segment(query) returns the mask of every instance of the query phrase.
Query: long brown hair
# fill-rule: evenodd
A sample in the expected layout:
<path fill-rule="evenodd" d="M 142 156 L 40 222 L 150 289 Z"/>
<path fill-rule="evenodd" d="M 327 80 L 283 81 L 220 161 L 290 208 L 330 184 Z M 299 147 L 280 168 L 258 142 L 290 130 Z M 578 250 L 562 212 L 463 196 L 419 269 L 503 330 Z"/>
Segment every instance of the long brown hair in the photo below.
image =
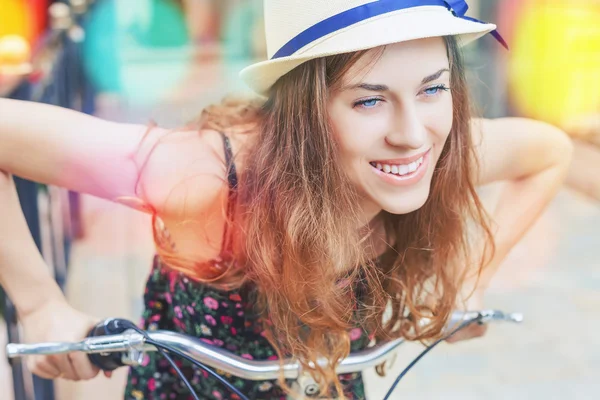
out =
<path fill-rule="evenodd" d="M 484 243 L 494 247 L 485 214 L 474 187 L 473 179 L 477 167 L 470 135 L 470 106 L 462 59 L 455 37 L 445 37 L 450 66 L 453 103 L 453 126 L 434 173 L 430 196 L 422 208 L 407 215 L 382 214 L 389 248 L 376 262 L 362 249 L 368 235 L 356 228 L 359 217 L 357 194 L 338 162 L 339 153 L 329 121 L 327 100 L 347 72 L 365 52 L 339 55 L 308 61 L 281 78 L 275 85 L 268 100 L 259 107 L 244 103 L 225 103 L 205 110 L 201 127 L 225 129 L 233 124 L 258 123 L 257 139 L 248 153 L 240 179 L 235 218 L 237 271 L 231 271 L 230 278 L 238 284 L 244 280 L 253 282 L 258 289 L 260 310 L 264 313 L 269 340 L 280 355 L 296 357 L 321 386 L 325 395 L 333 385 L 339 397 L 343 397 L 341 385 L 335 373 L 336 365 L 350 353 L 349 328 L 359 325 L 379 341 L 402 337 L 413 340 L 430 340 L 438 337 L 454 307 L 467 269 L 463 267 L 473 261 L 466 229 L 478 228 Z M 226 285 L 228 277 L 225 273 L 216 283 L 209 269 L 197 265 L 193 268 L 179 268 L 195 279 Z M 429 325 L 418 324 L 422 317 L 430 318 Z M 329 365 L 316 363 L 319 358 L 329 359 Z M 391 317 L 383 319 L 386 308 L 391 309 Z"/>

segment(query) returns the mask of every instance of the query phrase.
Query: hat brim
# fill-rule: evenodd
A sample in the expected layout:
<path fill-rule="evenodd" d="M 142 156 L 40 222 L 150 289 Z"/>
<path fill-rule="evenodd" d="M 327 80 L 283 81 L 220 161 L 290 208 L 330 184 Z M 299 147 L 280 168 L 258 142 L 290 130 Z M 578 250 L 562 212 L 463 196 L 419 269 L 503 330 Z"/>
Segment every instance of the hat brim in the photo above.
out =
<path fill-rule="evenodd" d="M 318 40 L 304 47 L 291 56 L 261 62 L 248 66 L 240 72 L 241 79 L 255 92 L 262 95 L 266 95 L 273 84 L 281 77 L 306 61 L 321 57 L 370 49 L 390 44 L 431 37 L 450 36 L 458 36 L 461 45 L 467 44 L 496 29 L 494 24 L 476 22 L 453 16 L 446 8 L 434 6 L 423 6 L 390 13 L 378 16 L 335 32 Z"/>

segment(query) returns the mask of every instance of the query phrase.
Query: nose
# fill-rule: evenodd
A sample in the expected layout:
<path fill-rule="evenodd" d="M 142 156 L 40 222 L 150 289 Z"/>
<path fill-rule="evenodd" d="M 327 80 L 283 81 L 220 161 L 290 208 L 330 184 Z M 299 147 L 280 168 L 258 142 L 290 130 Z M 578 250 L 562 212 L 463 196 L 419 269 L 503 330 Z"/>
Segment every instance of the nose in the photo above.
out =
<path fill-rule="evenodd" d="M 420 149 L 424 147 L 426 143 L 427 134 L 427 130 L 420 117 L 415 105 L 406 104 L 394 115 L 390 130 L 385 139 L 390 146 L 399 147 L 403 147 L 409 149 Z"/>

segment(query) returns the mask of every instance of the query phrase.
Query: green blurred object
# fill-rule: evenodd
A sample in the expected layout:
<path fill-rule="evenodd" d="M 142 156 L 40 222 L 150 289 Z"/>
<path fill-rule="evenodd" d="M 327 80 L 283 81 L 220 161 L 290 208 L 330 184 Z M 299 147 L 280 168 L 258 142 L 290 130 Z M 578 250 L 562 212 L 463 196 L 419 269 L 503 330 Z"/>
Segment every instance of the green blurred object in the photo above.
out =
<path fill-rule="evenodd" d="M 254 62 L 258 58 L 264 57 L 262 53 L 262 49 L 257 48 L 257 34 L 264 34 L 258 30 L 262 30 L 263 6 L 261 0 L 248 0 L 238 5 L 230 12 L 225 21 L 222 28 L 222 34 L 225 52 L 224 51 L 225 73 L 229 90 L 236 91 L 242 89 L 247 89 L 238 77 L 239 71 Z M 265 40 L 261 36 L 260 39 Z"/>
<path fill-rule="evenodd" d="M 256 6 L 254 1 L 249 1 L 241 4 L 233 9 L 224 24 L 224 30 L 223 34 L 225 49 L 225 53 L 228 60 L 233 61 L 237 61 L 241 59 L 251 59 L 253 55 L 254 38 L 252 34 L 252 28 L 256 25 L 257 19 L 262 16 L 261 10 Z"/>
<path fill-rule="evenodd" d="M 191 59 L 188 31 L 184 15 L 180 7 L 169 0 L 104 0 L 97 3 L 85 25 L 86 37 L 83 48 L 84 67 L 91 80 L 100 91 L 118 93 L 132 102 L 145 104 L 156 102 L 184 78 Z"/>

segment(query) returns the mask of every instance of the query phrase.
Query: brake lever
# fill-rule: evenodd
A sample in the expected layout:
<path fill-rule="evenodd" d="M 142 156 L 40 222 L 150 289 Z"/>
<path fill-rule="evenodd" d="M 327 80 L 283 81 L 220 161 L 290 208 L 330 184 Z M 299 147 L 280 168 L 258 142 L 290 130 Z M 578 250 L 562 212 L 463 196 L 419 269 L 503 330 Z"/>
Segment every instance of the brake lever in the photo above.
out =
<path fill-rule="evenodd" d="M 100 322 L 88 333 L 88 338 L 96 338 L 104 336 L 119 335 L 123 335 L 124 339 L 128 346 L 127 352 L 99 353 L 88 354 L 88 357 L 93 364 L 102 370 L 107 371 L 111 371 L 126 365 L 135 366 L 139 366 L 143 359 L 144 354 L 143 350 L 144 338 L 131 329 L 132 322 L 122 319 L 116 319 L 112 318 Z"/>
<path fill-rule="evenodd" d="M 450 332 L 461 324 L 468 321 L 477 319 L 481 325 L 493 322 L 506 322 L 519 323 L 523 322 L 524 318 L 522 313 L 507 313 L 497 310 L 482 310 L 480 311 L 469 311 L 465 312 L 455 311 L 452 315 L 446 326 L 446 330 Z"/>
<path fill-rule="evenodd" d="M 505 313 L 501 311 L 495 310 L 483 310 L 478 312 L 481 317 L 482 323 L 486 323 L 494 321 L 500 321 L 518 323 L 523 323 L 524 318 L 522 313 Z"/>

